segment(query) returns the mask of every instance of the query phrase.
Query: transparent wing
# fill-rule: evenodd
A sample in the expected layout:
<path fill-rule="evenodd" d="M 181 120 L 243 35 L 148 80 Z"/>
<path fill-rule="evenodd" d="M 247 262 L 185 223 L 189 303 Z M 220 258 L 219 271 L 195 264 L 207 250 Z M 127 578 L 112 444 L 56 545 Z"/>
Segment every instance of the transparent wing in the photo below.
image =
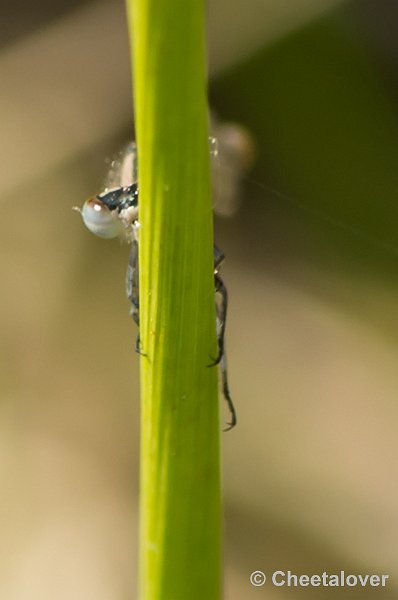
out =
<path fill-rule="evenodd" d="M 104 184 L 104 191 L 119 187 L 127 187 L 137 182 L 138 174 L 137 150 L 135 142 L 128 142 L 111 162 Z"/>
<path fill-rule="evenodd" d="M 255 153 L 254 143 L 248 130 L 239 124 L 218 122 L 213 113 L 211 121 L 211 126 L 214 137 L 209 138 L 212 167 L 212 186 L 214 211 L 221 216 L 233 216 L 239 208 L 241 192 L 240 188 L 241 180 L 252 165 Z"/>
<path fill-rule="evenodd" d="M 219 123 L 213 113 L 211 120 L 212 133 L 216 136 L 209 138 L 209 148 L 212 165 L 212 180 L 213 202 L 215 212 L 222 216 L 231 216 L 237 212 L 240 204 L 240 187 L 241 179 L 250 167 L 253 161 L 255 153 L 254 143 L 250 134 L 243 126 L 233 123 Z M 127 187 L 138 180 L 138 169 L 137 148 L 135 142 L 128 142 L 111 162 L 104 184 L 104 191 L 120 187 Z"/>

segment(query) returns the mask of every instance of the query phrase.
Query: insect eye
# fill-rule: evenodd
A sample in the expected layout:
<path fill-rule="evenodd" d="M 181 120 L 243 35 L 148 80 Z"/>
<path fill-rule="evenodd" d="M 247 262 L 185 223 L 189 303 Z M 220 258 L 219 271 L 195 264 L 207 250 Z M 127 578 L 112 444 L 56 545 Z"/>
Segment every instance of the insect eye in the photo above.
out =
<path fill-rule="evenodd" d="M 85 202 L 81 210 L 81 213 L 84 223 L 89 230 L 96 235 L 103 238 L 114 238 L 120 236 L 123 232 L 124 227 L 118 216 L 117 211 L 112 211 L 97 197 L 92 197 Z"/>

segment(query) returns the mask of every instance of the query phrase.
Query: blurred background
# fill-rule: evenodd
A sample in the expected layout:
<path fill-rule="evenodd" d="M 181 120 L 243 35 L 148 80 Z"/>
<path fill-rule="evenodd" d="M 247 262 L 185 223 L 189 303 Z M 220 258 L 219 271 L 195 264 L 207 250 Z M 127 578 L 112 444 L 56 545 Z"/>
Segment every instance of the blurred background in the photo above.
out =
<path fill-rule="evenodd" d="M 398 5 L 391 1 L 282 0 L 209 0 L 209 96 L 220 123 L 237 122 L 250 133 L 255 157 L 251 170 L 237 184 L 234 166 L 223 165 L 222 177 L 237 187 L 240 204 L 229 218 L 216 217 L 216 240 L 228 257 L 222 273 L 231 294 L 227 339 L 230 379 L 239 420 L 238 428 L 222 437 L 224 454 L 226 599 L 317 597 L 398 599 L 398 483 L 397 478 L 398 366 Z M 131 137 L 131 99 L 128 44 L 123 2 L 63 0 L 35 4 L 18 0 L 1 4 L 0 70 L 3 82 L 0 97 L 1 165 L 1 287 L 0 520 L 0 598 L 6 600 L 129 600 L 135 598 L 139 400 L 138 360 L 134 352 L 135 331 L 123 285 L 128 249 L 115 242 L 95 239 L 70 208 L 101 189 L 108 159 Z M 388 588 L 253 588 L 249 582 L 250 572 L 259 569 L 269 574 L 278 569 L 302 573 L 340 572 L 390 574 Z"/>

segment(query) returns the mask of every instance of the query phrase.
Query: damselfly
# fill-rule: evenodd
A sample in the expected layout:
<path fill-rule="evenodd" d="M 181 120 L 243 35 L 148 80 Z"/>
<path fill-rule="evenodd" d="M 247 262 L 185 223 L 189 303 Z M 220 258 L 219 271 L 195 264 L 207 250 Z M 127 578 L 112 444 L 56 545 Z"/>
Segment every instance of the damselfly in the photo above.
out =
<path fill-rule="evenodd" d="M 111 164 L 106 181 L 105 189 L 100 193 L 88 199 L 79 211 L 87 228 L 96 235 L 103 238 L 122 238 L 130 244 L 130 255 L 126 278 L 126 291 L 131 304 L 131 316 L 139 329 L 139 266 L 138 261 L 139 225 L 139 204 L 137 158 L 137 149 L 134 142 L 127 145 Z M 220 365 L 222 392 L 230 414 L 230 418 L 225 430 L 233 428 L 237 422 L 235 409 L 230 394 L 228 382 L 225 347 L 224 343 L 227 312 L 228 295 L 227 290 L 219 273 L 220 267 L 224 259 L 224 253 L 215 246 L 213 250 L 214 264 L 214 280 L 216 299 L 216 327 L 218 347 L 218 353 L 216 358 L 209 366 Z M 218 155 L 218 146 L 215 138 L 210 138 L 210 152 L 217 161 Z M 136 343 L 136 351 L 141 354 L 139 332 Z"/>

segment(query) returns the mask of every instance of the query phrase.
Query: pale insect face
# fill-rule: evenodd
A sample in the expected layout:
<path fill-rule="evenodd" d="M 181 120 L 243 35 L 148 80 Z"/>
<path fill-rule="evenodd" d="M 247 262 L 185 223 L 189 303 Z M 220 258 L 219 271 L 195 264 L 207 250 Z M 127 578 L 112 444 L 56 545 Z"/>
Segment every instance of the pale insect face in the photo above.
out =
<path fill-rule="evenodd" d="M 84 223 L 91 232 L 101 238 L 111 239 L 123 235 L 124 227 L 118 215 L 117 211 L 112 211 L 102 202 L 98 196 L 94 196 L 85 202 L 80 212 Z"/>
<path fill-rule="evenodd" d="M 87 200 L 79 211 L 86 226 L 90 231 L 99 237 L 108 239 L 120 237 L 130 242 L 133 236 L 138 227 L 138 199 L 137 176 L 137 155 L 135 143 L 129 143 L 110 164 L 103 192 Z"/>

